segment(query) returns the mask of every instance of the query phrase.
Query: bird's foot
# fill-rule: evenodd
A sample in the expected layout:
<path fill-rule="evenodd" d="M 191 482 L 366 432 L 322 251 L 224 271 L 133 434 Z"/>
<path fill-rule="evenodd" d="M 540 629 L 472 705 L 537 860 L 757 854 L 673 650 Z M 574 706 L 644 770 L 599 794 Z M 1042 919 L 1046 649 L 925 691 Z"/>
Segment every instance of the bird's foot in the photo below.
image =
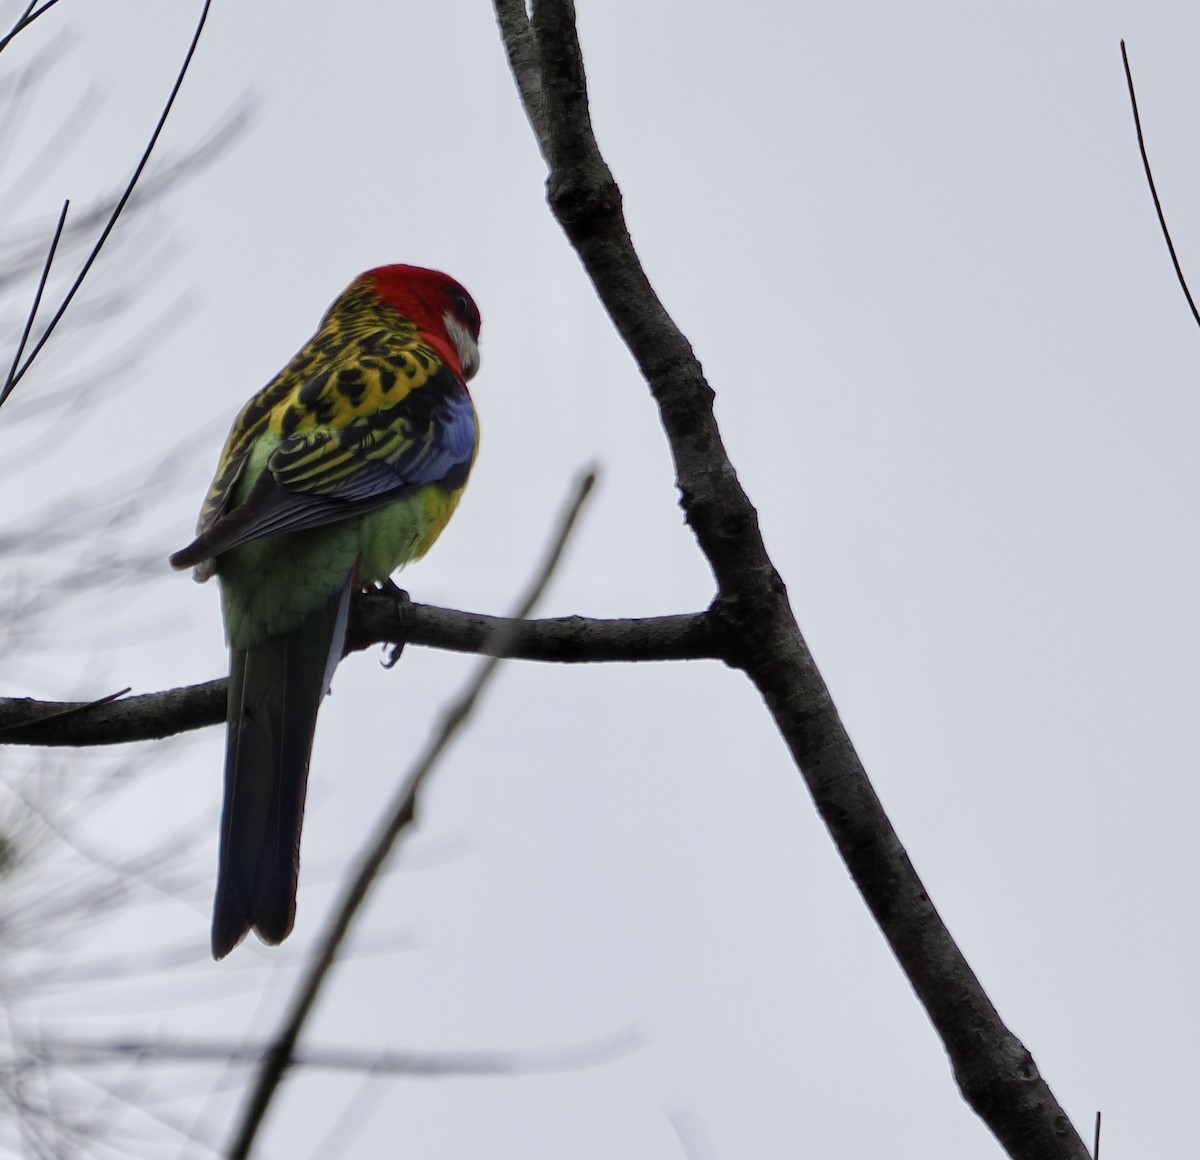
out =
<path fill-rule="evenodd" d="M 387 577 L 377 585 L 377 590 L 380 594 L 392 597 L 399 605 L 408 605 L 412 603 L 411 598 L 408 593 L 394 582 L 391 577 Z M 404 642 L 399 642 L 387 649 L 387 659 L 382 662 L 383 668 L 391 670 L 399 660 L 404 649 Z"/>
<path fill-rule="evenodd" d="M 402 603 L 411 603 L 411 598 L 406 590 L 399 587 L 390 576 L 376 584 L 368 586 L 368 591 L 372 590 L 380 595 L 391 597 Z"/>

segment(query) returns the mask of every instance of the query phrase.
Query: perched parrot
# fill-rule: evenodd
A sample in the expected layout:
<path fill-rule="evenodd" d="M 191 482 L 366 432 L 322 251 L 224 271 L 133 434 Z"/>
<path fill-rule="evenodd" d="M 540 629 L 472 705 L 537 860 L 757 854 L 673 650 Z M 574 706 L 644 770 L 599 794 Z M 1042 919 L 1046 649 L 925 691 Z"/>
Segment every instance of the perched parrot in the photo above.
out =
<path fill-rule="evenodd" d="M 343 650 L 350 596 L 356 588 L 385 581 L 397 568 L 424 555 L 446 525 L 464 489 L 478 446 L 478 424 L 466 383 L 479 368 L 480 313 L 470 295 L 446 274 L 417 267 L 391 264 L 359 276 L 329 309 L 315 335 L 281 372 L 243 407 L 227 439 L 192 542 L 169 559 L 175 569 L 194 568 L 197 581 L 218 575 L 231 667 L 228 685 L 225 787 L 212 937 L 213 957 L 224 958 L 252 928 L 265 943 L 278 944 L 291 932 L 295 916 L 300 837 L 310 756 L 317 714 Z"/>

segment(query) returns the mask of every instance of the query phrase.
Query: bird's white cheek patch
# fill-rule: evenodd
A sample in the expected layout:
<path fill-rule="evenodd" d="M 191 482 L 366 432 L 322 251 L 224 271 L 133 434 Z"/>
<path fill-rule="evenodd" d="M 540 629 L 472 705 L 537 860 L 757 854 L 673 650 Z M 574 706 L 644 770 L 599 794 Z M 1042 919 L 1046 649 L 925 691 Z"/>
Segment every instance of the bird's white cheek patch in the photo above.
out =
<path fill-rule="evenodd" d="M 480 355 L 478 345 L 474 338 L 464 325 L 451 312 L 445 312 L 444 321 L 448 333 L 454 343 L 459 355 L 465 379 L 470 380 L 480 367 Z"/>

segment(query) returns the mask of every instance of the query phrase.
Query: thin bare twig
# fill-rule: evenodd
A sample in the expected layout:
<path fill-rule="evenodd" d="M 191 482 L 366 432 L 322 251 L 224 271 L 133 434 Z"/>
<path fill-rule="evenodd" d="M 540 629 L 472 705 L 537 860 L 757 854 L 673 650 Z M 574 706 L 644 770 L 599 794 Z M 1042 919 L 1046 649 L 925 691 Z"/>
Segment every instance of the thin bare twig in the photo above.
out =
<path fill-rule="evenodd" d="M 443 1052 L 373 1051 L 354 1048 L 314 1047 L 295 1052 L 288 1066 L 313 1070 L 422 1077 L 456 1074 L 493 1074 L 559 1070 L 588 1067 L 620 1057 L 639 1047 L 644 1040 L 635 1028 L 627 1028 L 596 1040 L 572 1045 L 517 1052 L 507 1051 Z M 253 1045 L 231 1041 L 181 1040 L 96 1041 L 41 1039 L 34 1043 L 15 1044 L 13 1057 L 0 1062 L 0 1073 L 29 1071 L 43 1064 L 77 1068 L 107 1065 L 118 1059 L 150 1060 L 158 1064 L 214 1063 L 262 1067 L 269 1062 L 277 1043 Z"/>
<path fill-rule="evenodd" d="M 30 724 L 38 728 L 44 728 L 49 722 L 92 710 L 115 702 L 131 691 L 129 686 L 115 692 L 85 703 L 65 705 L 33 720 Z M 0 733 L 6 729 L 17 728 L 22 726 L 0 724 Z"/>
<path fill-rule="evenodd" d="M 63 232 L 70 203 L 68 198 L 64 203 L 46 256 L 26 322 L 3 387 L 0 391 L 0 406 L 13 390 L 15 375 L 37 315 L 56 251 Z"/>
<path fill-rule="evenodd" d="M 12 29 L 4 41 L 5 45 L 29 20 L 32 12 L 36 5 L 37 0 L 30 0 L 20 17 L 15 21 Z"/>
<path fill-rule="evenodd" d="M 37 19 L 47 11 L 58 3 L 58 0 L 47 0 L 34 11 L 36 0 L 31 0 L 24 12 L 11 29 L 0 41 L 0 53 L 21 32 L 27 28 Z"/>
<path fill-rule="evenodd" d="M 191 63 L 205 25 L 212 0 L 205 0 L 190 43 L 172 88 L 149 140 L 121 196 L 114 207 L 101 233 L 59 306 L 31 351 L 14 373 L 10 374 L 4 393 L 0 398 L 0 405 L 27 371 L 43 348 L 71 303 L 116 225 L 125 207 L 132 196 L 164 127 Z"/>
<path fill-rule="evenodd" d="M 679 1105 L 665 1108 L 665 1113 L 678 1139 L 686 1160 L 718 1160 L 718 1155 L 706 1126 L 694 1108 L 688 1105 Z"/>
<path fill-rule="evenodd" d="M 1176 275 L 1195 321 L 1200 327 L 1200 315 L 1185 278 L 1167 224 L 1148 158 L 1129 60 L 1124 39 L 1120 45 L 1126 81 L 1132 109 L 1140 155 L 1160 226 L 1173 264 Z"/>
<path fill-rule="evenodd" d="M 379 831 L 372 838 L 318 942 L 318 950 L 298 984 L 278 1032 L 266 1054 L 235 1131 L 228 1155 L 231 1160 L 246 1160 L 268 1108 L 295 1055 L 298 1039 L 330 972 L 352 924 L 402 832 L 414 821 L 419 790 L 472 712 L 501 662 L 494 656 L 483 661 L 458 698 L 445 710 L 442 722 L 425 751 L 402 782 Z M 591 470 L 581 479 L 545 559 L 514 615 L 519 621 L 526 618 L 540 600 L 555 571 L 597 476 Z"/>
<path fill-rule="evenodd" d="M 159 154 L 159 162 L 153 173 L 142 175 L 131 203 L 143 208 L 150 202 L 160 200 L 184 179 L 192 176 L 210 164 L 223 153 L 247 124 L 250 116 L 251 102 L 243 101 L 230 109 L 200 142 L 177 155 Z M 8 227 L 0 239 L 0 291 L 26 277 L 41 258 L 44 223 Z M 60 249 L 65 251 L 68 243 L 79 243 L 107 222 L 120 197 L 120 190 L 109 196 L 102 196 L 80 211 L 77 205 L 71 223 L 66 227 Z M 19 178 L 23 182 L 29 173 L 27 168 Z M 11 187 L 3 195 L 6 199 L 12 195 Z"/>

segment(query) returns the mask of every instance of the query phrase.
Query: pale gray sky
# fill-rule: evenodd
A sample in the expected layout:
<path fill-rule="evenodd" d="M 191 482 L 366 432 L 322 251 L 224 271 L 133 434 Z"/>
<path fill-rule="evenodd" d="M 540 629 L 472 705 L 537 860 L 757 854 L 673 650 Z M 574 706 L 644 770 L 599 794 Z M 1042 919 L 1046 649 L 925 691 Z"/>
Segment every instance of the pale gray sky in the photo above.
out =
<path fill-rule="evenodd" d="M 1117 44 L 1128 39 L 1159 184 L 1185 266 L 1200 285 L 1200 160 L 1195 145 L 1200 14 L 1183 3 L 674 4 L 665 0 L 577 0 L 596 125 L 651 279 L 704 361 L 733 458 L 834 698 L 919 872 L 985 987 L 1084 1133 L 1102 1107 L 1108 1156 L 1191 1155 L 1200 1038 L 1197 816 L 1200 342 L 1164 253 L 1137 156 Z M 399 871 L 377 892 L 361 935 L 404 944 L 342 966 L 310 1032 L 310 1043 L 398 1050 L 544 1049 L 638 1027 L 645 1046 L 614 1063 L 547 1076 L 386 1082 L 347 1156 L 647 1158 L 684 1155 L 669 1117 L 686 1108 L 722 1160 L 995 1158 L 999 1148 L 957 1095 L 941 1047 L 851 884 L 762 706 L 746 681 L 715 664 L 574 668 L 512 664 L 434 782 Z M 73 497 L 154 462 L 193 431 L 202 445 L 136 535 L 161 549 L 163 575 L 122 606 L 58 625 L 52 651 L 13 665 L 2 692 L 49 697 L 184 685 L 225 671 L 216 592 L 169 573 L 164 558 L 187 540 L 227 422 L 308 335 L 332 297 L 362 268 L 398 260 L 440 266 L 467 284 L 483 310 L 482 453 L 460 512 L 432 555 L 402 577 L 415 600 L 502 611 L 525 581 L 576 469 L 597 459 L 604 479 L 545 611 L 627 616 L 700 608 L 711 598 L 709 575 L 677 510 L 666 446 L 645 388 L 542 202 L 542 165 L 515 96 L 487 2 L 217 3 L 162 148 L 178 154 L 250 92 L 256 117 L 239 144 L 125 237 L 143 294 L 104 341 L 115 347 L 181 295 L 195 307 L 117 393 L 45 431 L 15 493 Z M 267 1033 L 345 865 L 471 661 L 412 649 L 392 673 L 364 654 L 343 664 L 317 730 L 296 935 L 279 951 L 249 946 L 143 993 L 121 988 L 57 994 L 36 1011 L 43 1032 L 257 1038 Z M 72 43 L 3 164 L 12 175 L 91 84 L 104 98 L 84 139 L 12 217 L 36 222 L 112 189 L 135 161 L 187 43 L 197 4 L 63 2 L 2 58 L 6 68 L 65 27 Z M 212 824 L 198 867 L 214 862 L 223 739 L 216 728 L 157 753 L 144 790 L 97 830 L 109 850 L 126 853 L 198 817 Z M 290 1080 L 269 1126 L 263 1156 L 311 1156 L 362 1080 L 303 1073 Z M 163 1085 L 172 1114 L 220 1124 L 238 1105 L 230 1076 L 199 1067 Z M 161 906 L 146 944 L 207 946 L 207 899 Z M 31 375 L 0 424 L 0 458 L 31 438 L 8 424 L 39 392 Z M 142 938 L 129 923 L 90 940 L 88 954 Z M 177 1155 L 166 1128 L 128 1154 Z"/>

